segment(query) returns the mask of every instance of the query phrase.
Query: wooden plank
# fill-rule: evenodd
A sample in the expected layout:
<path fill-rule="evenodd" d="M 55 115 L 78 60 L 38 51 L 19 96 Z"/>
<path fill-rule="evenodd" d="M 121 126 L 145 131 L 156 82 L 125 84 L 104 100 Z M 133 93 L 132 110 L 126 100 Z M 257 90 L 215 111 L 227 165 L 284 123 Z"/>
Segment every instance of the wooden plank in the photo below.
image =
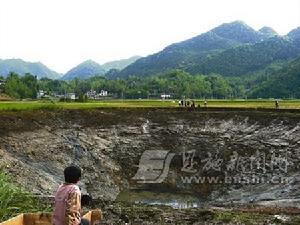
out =
<path fill-rule="evenodd" d="M 28 213 L 24 214 L 24 224 L 22 225 L 52 225 L 52 213 Z"/>
<path fill-rule="evenodd" d="M 87 212 L 84 216 L 81 217 L 84 218 L 90 221 L 91 224 L 89 225 L 92 225 L 92 221 L 91 223 L 92 219 L 92 212 L 91 211 Z"/>
<path fill-rule="evenodd" d="M 8 220 L 1 223 L 0 224 L 1 225 L 24 225 L 23 220 L 24 214 L 21 214 Z"/>
<path fill-rule="evenodd" d="M 52 225 L 52 213 L 24 213 L 26 214 L 21 214 L 8 220 L 1 223 L 0 224 L 1 225 Z M 90 225 L 94 225 L 96 221 L 103 219 L 103 215 L 101 210 L 100 209 L 96 209 L 96 210 L 89 211 L 82 217 L 87 219 L 90 221 Z"/>
<path fill-rule="evenodd" d="M 103 219 L 103 215 L 101 210 L 100 209 L 97 209 L 90 211 L 83 216 L 83 218 L 88 219 L 90 221 L 90 225 L 94 225 L 96 221 L 99 221 Z"/>

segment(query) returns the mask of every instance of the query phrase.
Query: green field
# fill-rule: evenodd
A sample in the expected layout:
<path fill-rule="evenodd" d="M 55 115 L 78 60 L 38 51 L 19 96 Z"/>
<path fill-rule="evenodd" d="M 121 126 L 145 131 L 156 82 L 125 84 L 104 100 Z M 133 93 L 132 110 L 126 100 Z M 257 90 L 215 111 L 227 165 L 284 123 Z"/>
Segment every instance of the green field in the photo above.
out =
<path fill-rule="evenodd" d="M 178 100 L 168 100 L 164 101 L 160 100 L 146 100 L 117 100 L 93 101 L 88 102 L 84 103 L 72 102 L 67 103 L 65 102 L 34 101 L 6 101 L 0 102 L 0 110 L 23 110 L 46 109 L 89 109 L 93 108 L 116 107 L 178 107 Z M 268 109 L 275 108 L 274 100 L 208 100 L 207 108 L 249 108 L 253 109 L 258 108 L 264 108 Z M 300 109 L 300 100 L 280 100 L 279 103 L 279 109 Z M 196 100 L 196 107 L 199 103 L 202 108 L 204 105 L 204 100 Z"/>

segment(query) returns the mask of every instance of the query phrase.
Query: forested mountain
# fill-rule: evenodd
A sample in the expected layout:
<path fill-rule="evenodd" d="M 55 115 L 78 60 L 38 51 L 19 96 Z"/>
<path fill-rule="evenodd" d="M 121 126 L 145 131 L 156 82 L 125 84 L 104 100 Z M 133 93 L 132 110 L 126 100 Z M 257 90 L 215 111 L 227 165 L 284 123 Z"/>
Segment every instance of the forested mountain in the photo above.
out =
<path fill-rule="evenodd" d="M 255 97 L 268 98 L 272 97 L 277 98 L 300 98 L 300 57 L 288 64 L 282 69 L 276 72 L 265 81 L 252 90 L 248 97 Z"/>
<path fill-rule="evenodd" d="M 14 72 L 23 75 L 27 73 L 33 74 L 39 78 L 46 77 L 53 79 L 58 79 L 61 75 L 58 73 L 50 69 L 46 66 L 43 64 L 39 62 L 35 62 L 35 63 L 23 61 L 22 59 L 9 59 L 1 60 L 0 58 L 0 76 L 7 76 L 10 72 Z"/>
<path fill-rule="evenodd" d="M 236 41 L 238 43 L 254 43 L 259 42 L 267 38 L 269 36 L 267 36 L 263 33 L 255 30 L 243 22 L 241 21 L 235 21 L 235 22 L 223 24 L 211 30 L 211 32 L 212 32 L 221 37 L 227 39 Z"/>
<path fill-rule="evenodd" d="M 280 37 L 272 28 L 267 27 L 263 27 L 260 31 L 256 31 L 241 21 L 237 21 L 232 23 L 226 23 L 208 32 L 182 42 L 173 44 L 167 47 L 160 52 L 138 60 L 121 71 L 117 76 L 124 77 L 133 75 L 138 76 L 146 76 L 158 74 L 174 69 L 181 69 L 189 72 L 193 74 L 201 74 L 218 73 L 222 75 L 242 75 L 256 71 L 265 67 L 269 64 L 278 61 L 286 60 L 296 57 L 300 52 L 300 40 L 299 29 L 294 30 L 284 37 Z"/>
<path fill-rule="evenodd" d="M 273 37 L 278 35 L 278 34 L 273 28 L 269 27 L 265 27 L 267 26 L 263 27 L 258 31 L 261 33 L 262 33 L 267 37 Z"/>
<path fill-rule="evenodd" d="M 293 29 L 293 30 L 289 32 L 287 36 L 297 42 L 299 46 L 300 40 L 300 27 L 299 27 L 295 29 Z"/>
<path fill-rule="evenodd" d="M 132 57 L 125 59 L 118 60 L 105 63 L 106 64 L 102 64 L 102 68 L 106 71 L 108 71 L 112 69 L 121 70 L 128 66 L 129 65 L 133 63 L 140 58 L 142 57 L 138 56 L 132 56 Z"/>
<path fill-rule="evenodd" d="M 66 80 L 71 80 L 75 78 L 85 79 L 98 75 L 103 75 L 111 70 L 116 71 L 123 69 L 127 66 L 134 62 L 138 59 L 142 57 L 138 56 L 134 56 L 127 59 L 118 60 L 105 63 L 105 64 L 101 65 L 91 60 L 88 60 L 84 62 L 73 68 L 64 75 L 61 79 Z"/>
<path fill-rule="evenodd" d="M 227 76 L 239 76 L 247 74 L 264 68 L 268 65 L 272 63 L 297 57 L 300 53 L 300 45 L 291 39 L 287 37 L 274 36 L 265 41 L 249 45 L 244 45 L 229 49 L 213 55 L 204 59 L 199 64 L 192 65 L 185 70 L 193 74 L 200 73 L 204 74 L 217 73 Z"/>
<path fill-rule="evenodd" d="M 71 80 L 77 77 L 81 79 L 86 79 L 96 75 L 104 75 L 105 73 L 105 71 L 103 67 L 99 64 L 91 60 L 87 60 L 68 71 L 61 79 L 64 80 Z"/>

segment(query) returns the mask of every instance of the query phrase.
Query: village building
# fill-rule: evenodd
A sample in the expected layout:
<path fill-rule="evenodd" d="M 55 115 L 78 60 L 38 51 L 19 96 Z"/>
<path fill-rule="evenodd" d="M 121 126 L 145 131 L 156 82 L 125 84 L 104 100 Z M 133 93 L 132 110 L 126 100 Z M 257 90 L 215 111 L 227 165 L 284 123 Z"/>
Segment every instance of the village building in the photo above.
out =
<path fill-rule="evenodd" d="M 104 90 L 101 90 L 99 94 L 101 96 L 108 96 L 108 91 Z"/>
<path fill-rule="evenodd" d="M 40 89 L 37 93 L 37 99 L 41 99 L 41 98 L 45 97 L 45 93 L 46 95 L 45 91 L 41 90 Z"/>
<path fill-rule="evenodd" d="M 101 90 L 98 94 L 95 90 L 91 90 L 87 92 L 86 95 L 88 99 L 100 99 L 104 97 L 108 96 L 108 91 L 104 90 Z"/>
<path fill-rule="evenodd" d="M 65 96 L 66 99 L 75 100 L 76 100 L 76 94 L 74 93 L 66 93 Z"/>
<path fill-rule="evenodd" d="M 4 92 L 5 79 L 4 81 L 4 79 L 0 79 L 0 93 Z"/>
<path fill-rule="evenodd" d="M 170 99 L 171 97 L 171 95 L 169 94 L 161 94 L 161 99 L 164 99 L 162 100 L 166 99 Z"/>

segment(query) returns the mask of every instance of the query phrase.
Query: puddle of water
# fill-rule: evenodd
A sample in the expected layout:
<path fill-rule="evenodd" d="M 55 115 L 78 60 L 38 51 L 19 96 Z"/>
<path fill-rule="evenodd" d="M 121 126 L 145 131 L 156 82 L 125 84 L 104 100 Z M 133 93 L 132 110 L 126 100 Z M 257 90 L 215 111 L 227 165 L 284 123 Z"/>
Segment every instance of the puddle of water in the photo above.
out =
<path fill-rule="evenodd" d="M 202 207 L 198 198 L 192 195 L 186 194 L 182 194 L 162 192 L 141 191 L 139 190 L 132 190 L 130 191 L 124 191 L 119 194 L 116 200 L 117 201 L 127 202 L 132 203 L 140 203 L 152 205 L 163 205 L 170 206 L 177 209 L 195 208 Z"/>

